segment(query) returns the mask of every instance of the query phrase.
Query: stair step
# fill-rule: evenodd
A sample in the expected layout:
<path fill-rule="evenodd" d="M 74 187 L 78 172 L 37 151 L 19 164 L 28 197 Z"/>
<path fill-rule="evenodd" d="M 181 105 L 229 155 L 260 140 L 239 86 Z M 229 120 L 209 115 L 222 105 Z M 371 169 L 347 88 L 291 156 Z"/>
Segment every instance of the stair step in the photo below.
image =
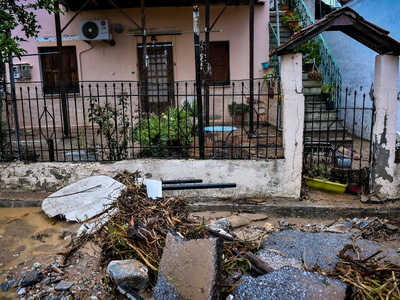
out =
<path fill-rule="evenodd" d="M 313 122 L 326 121 L 332 121 L 336 120 L 338 116 L 337 112 L 333 113 L 329 111 L 314 112 L 306 110 L 305 115 L 305 121 Z M 338 120 L 341 121 L 343 120 Z"/>
<path fill-rule="evenodd" d="M 303 88 L 318 88 L 320 89 L 322 85 L 322 81 L 318 80 L 312 80 L 314 79 L 309 80 L 305 80 L 304 77 L 302 81 L 303 85 Z"/>

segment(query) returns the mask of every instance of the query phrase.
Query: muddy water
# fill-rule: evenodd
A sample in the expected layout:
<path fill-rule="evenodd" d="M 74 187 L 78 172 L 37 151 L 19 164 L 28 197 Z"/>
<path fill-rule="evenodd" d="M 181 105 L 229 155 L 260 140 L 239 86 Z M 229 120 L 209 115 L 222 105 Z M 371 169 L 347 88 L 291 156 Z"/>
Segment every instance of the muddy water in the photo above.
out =
<path fill-rule="evenodd" d="M 54 255 L 59 251 L 65 251 L 65 246 L 70 242 L 60 238 L 59 234 L 61 228 L 70 228 L 76 224 L 64 221 L 58 218 L 48 218 L 46 214 L 42 211 L 40 207 L 25 207 L 21 208 L 0 208 L 0 269 L 4 272 L 11 268 L 15 268 L 22 265 L 26 266 L 31 265 L 37 260 L 46 261 L 54 259 Z M 5 280 L 1 277 L 0 282 Z"/>

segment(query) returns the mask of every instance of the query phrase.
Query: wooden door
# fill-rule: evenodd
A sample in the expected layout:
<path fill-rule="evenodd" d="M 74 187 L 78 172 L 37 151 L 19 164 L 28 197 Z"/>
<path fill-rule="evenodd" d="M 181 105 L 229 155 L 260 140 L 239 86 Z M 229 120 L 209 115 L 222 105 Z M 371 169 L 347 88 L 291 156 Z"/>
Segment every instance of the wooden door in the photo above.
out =
<path fill-rule="evenodd" d="M 147 54 L 148 58 L 143 63 L 143 47 L 139 44 L 138 49 L 139 75 L 142 88 L 142 93 L 146 93 L 142 98 L 142 108 L 146 107 L 145 102 L 147 101 L 149 112 L 151 112 L 159 114 L 165 111 L 166 108 L 173 105 L 174 92 L 173 57 L 173 43 L 166 43 L 160 44 L 156 43 L 147 45 Z M 144 73 L 144 66 L 147 62 L 147 84 L 144 82 L 146 77 Z"/>

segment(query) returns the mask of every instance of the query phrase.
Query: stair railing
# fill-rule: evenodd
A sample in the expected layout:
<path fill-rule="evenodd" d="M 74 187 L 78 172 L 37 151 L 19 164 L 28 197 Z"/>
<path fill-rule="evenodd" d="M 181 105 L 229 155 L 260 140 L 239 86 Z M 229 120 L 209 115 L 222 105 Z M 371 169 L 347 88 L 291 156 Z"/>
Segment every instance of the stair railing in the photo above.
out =
<path fill-rule="evenodd" d="M 322 73 L 322 81 L 326 84 L 330 84 L 336 87 L 336 98 L 337 108 L 341 108 L 341 98 L 342 82 L 342 78 L 339 71 L 339 67 L 334 58 L 321 34 L 313 38 L 319 45 L 319 50 L 321 58 L 320 66 L 317 66 L 319 71 Z M 303 0 L 296 0 L 294 6 L 295 10 L 299 15 L 300 21 L 303 27 L 303 28 L 315 23 L 315 22 L 309 11 L 306 6 Z"/>
<path fill-rule="evenodd" d="M 270 52 L 274 50 L 278 45 L 278 38 L 276 33 L 270 21 L 269 24 L 269 48 Z M 277 55 L 275 55 L 270 58 L 270 62 L 274 70 L 275 74 L 280 77 L 280 72 L 279 63 L 280 65 L 279 59 Z"/>

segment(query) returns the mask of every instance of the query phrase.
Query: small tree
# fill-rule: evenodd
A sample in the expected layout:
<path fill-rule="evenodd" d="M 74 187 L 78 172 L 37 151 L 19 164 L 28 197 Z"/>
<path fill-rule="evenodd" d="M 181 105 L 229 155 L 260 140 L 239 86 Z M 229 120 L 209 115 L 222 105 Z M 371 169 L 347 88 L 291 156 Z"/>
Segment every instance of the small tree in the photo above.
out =
<path fill-rule="evenodd" d="M 55 8 L 55 0 L 38 0 L 32 3 L 29 3 L 25 0 L 0 0 L 0 62 L 7 62 L 9 54 L 14 55 L 21 58 L 24 53 L 28 52 L 21 47 L 20 43 L 27 40 L 20 36 L 11 36 L 11 31 L 15 29 L 20 25 L 23 33 L 24 33 L 26 38 L 35 37 L 37 36 L 41 27 L 37 22 L 35 13 L 33 11 L 40 9 L 44 9 L 50 13 L 60 11 Z"/>

